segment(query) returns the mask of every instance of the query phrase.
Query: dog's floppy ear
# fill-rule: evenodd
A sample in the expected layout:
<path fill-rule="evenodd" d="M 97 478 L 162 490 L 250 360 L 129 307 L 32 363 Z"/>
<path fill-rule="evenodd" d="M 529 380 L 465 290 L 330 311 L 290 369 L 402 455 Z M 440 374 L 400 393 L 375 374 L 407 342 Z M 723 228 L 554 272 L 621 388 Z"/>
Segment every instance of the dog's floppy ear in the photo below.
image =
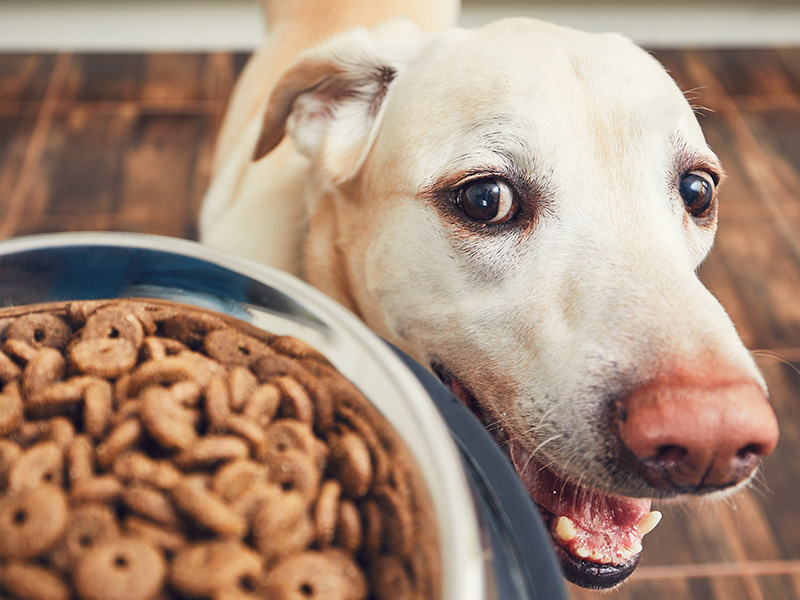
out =
<path fill-rule="evenodd" d="M 394 23 L 374 31 L 359 29 L 338 36 L 327 43 L 304 53 L 282 76 L 271 93 L 253 159 L 258 160 L 275 148 L 287 133 L 293 138 L 299 151 L 313 159 L 333 182 L 340 183 L 352 177 L 361 165 L 373 142 L 380 120 L 385 98 L 392 82 L 420 45 L 423 35 L 416 30 L 410 36 L 409 23 Z"/>

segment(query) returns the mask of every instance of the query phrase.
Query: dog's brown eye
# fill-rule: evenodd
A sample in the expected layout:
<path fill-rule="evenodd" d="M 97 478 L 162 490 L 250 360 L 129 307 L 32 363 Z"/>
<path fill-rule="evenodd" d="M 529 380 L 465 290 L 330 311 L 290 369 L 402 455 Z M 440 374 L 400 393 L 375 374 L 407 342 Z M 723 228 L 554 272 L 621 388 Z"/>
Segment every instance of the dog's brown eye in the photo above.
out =
<path fill-rule="evenodd" d="M 715 196 L 715 185 L 711 176 L 704 172 L 696 171 L 692 171 L 683 176 L 680 182 L 679 191 L 687 211 L 694 217 L 702 217 L 706 215 L 713 205 Z"/>
<path fill-rule="evenodd" d="M 459 190 L 456 202 L 460 209 L 472 220 L 487 223 L 500 223 L 509 221 L 516 216 L 517 204 L 513 191 L 508 184 L 501 180 L 493 178 L 486 178 L 469 182 Z"/>

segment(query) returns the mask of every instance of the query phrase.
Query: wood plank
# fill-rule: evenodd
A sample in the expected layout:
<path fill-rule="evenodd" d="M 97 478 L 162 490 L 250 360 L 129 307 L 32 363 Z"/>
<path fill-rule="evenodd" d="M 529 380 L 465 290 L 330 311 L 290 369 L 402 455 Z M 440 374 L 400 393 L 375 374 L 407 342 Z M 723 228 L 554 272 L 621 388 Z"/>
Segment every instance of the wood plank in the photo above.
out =
<path fill-rule="evenodd" d="M 15 110 L 19 110 L 21 104 L 27 103 L 35 104 L 42 101 L 55 61 L 55 54 L 30 54 L 0 53 L 0 109 L 4 111 L 9 110 L 13 106 Z"/>

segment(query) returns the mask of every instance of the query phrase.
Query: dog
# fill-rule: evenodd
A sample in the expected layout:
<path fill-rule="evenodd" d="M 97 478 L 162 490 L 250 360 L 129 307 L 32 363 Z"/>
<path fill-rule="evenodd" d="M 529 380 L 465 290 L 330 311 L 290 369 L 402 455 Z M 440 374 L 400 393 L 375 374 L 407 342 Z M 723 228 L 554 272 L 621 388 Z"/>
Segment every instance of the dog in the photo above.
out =
<path fill-rule="evenodd" d="M 763 379 L 721 306 L 695 274 L 712 245 L 717 225 L 718 187 L 724 176 L 684 95 L 656 59 L 619 35 L 586 33 L 527 19 L 506 19 L 470 31 L 454 27 L 459 8 L 454 0 L 343 0 L 336 2 L 264 0 L 268 42 L 252 56 L 237 85 L 217 144 L 213 177 L 200 217 L 201 241 L 295 273 L 343 304 L 381 335 L 431 369 L 494 433 L 542 513 L 568 581 L 590 588 L 614 587 L 632 573 L 639 560 L 643 538 L 661 519 L 651 500 L 726 493 L 747 486 L 762 459 L 777 446 L 778 428 Z"/>

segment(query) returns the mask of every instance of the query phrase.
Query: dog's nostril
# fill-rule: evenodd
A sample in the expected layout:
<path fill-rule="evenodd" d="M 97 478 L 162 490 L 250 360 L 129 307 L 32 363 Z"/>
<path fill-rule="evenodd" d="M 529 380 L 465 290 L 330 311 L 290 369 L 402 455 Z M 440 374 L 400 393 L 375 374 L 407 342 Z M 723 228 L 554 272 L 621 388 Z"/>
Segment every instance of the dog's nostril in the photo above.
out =
<path fill-rule="evenodd" d="M 756 444 L 749 444 L 738 451 L 736 455 L 738 459 L 748 459 L 751 457 L 755 456 L 757 457 L 766 454 L 766 453 L 760 445 Z"/>
<path fill-rule="evenodd" d="M 665 465 L 674 465 L 679 463 L 685 459 L 689 451 L 684 447 L 676 445 L 663 445 L 658 448 L 655 458 L 656 461 Z"/>

